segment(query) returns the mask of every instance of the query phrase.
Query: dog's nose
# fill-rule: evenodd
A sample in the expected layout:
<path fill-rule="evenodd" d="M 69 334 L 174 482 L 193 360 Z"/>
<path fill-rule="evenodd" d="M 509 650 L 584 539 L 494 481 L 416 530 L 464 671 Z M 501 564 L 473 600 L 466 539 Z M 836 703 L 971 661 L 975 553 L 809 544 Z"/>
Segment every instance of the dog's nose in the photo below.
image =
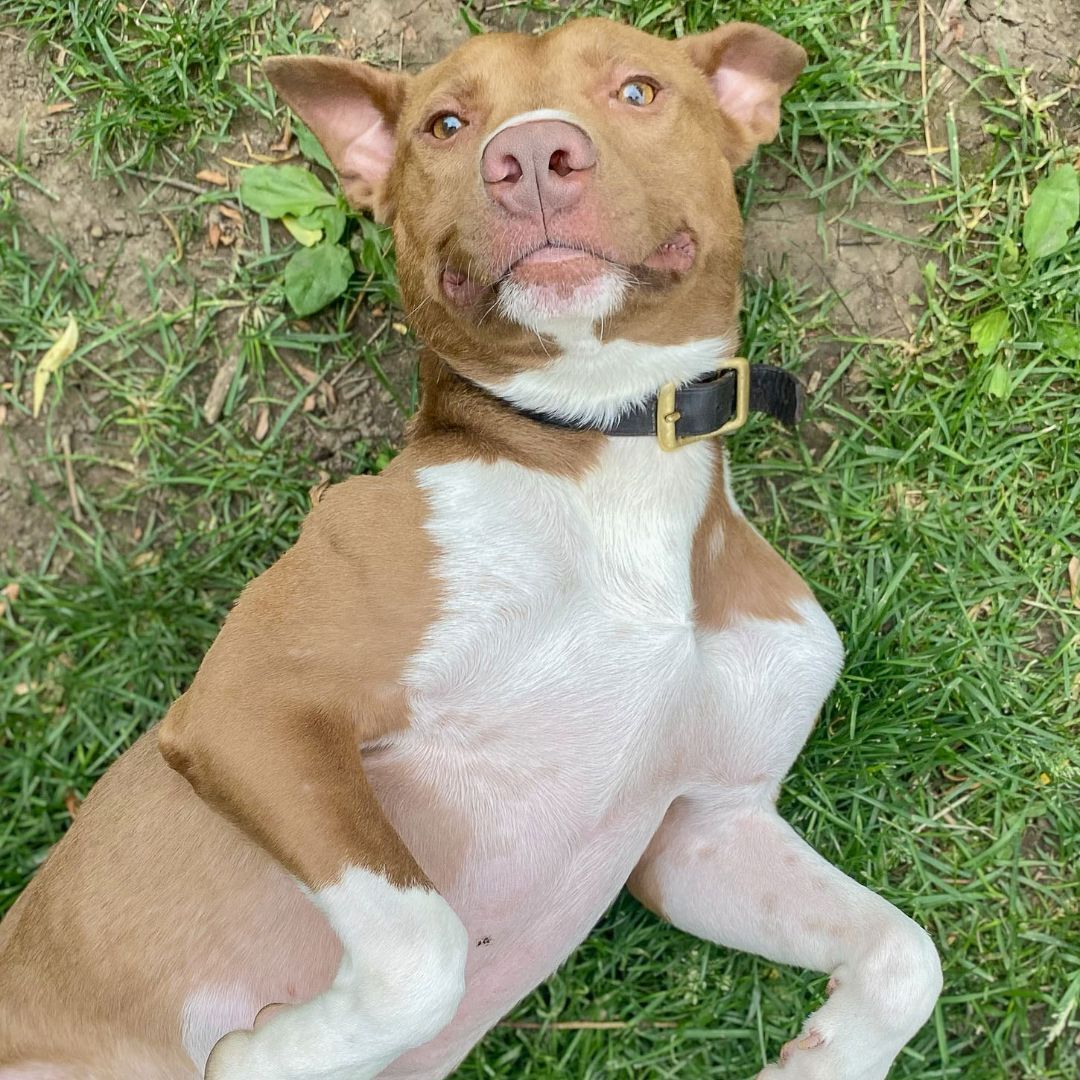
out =
<path fill-rule="evenodd" d="M 596 159 L 595 147 L 586 133 L 574 124 L 557 120 L 536 120 L 506 128 L 489 141 L 482 155 L 481 172 L 487 191 L 493 200 L 513 215 L 532 215 L 542 210 L 551 212 L 567 208 L 578 202 L 589 182 Z"/>

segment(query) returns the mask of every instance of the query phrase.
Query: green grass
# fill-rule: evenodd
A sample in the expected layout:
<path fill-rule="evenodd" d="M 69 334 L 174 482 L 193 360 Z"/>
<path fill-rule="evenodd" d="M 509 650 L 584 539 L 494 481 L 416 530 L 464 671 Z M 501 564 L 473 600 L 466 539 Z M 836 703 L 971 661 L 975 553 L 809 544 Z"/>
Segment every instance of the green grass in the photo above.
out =
<path fill-rule="evenodd" d="M 870 234 L 882 228 L 857 202 L 861 195 L 920 208 L 925 225 L 914 249 L 926 270 L 909 337 L 889 342 L 837 328 L 835 297 L 799 281 L 748 281 L 745 316 L 749 354 L 799 368 L 811 357 L 825 370 L 802 441 L 759 421 L 732 442 L 738 493 L 749 514 L 810 581 L 845 638 L 848 667 L 784 792 L 783 811 L 818 849 L 926 925 L 943 951 L 946 989 L 934 1017 L 903 1054 L 893 1075 L 906 1080 L 1071 1080 L 1080 1068 L 1080 907 L 1074 865 L 1080 842 L 1080 616 L 1068 593 L 1067 563 L 1080 549 L 1080 238 L 1032 265 L 1019 247 L 1029 192 L 1054 166 L 1077 158 L 1076 94 L 1049 101 L 1031 95 L 1012 58 L 972 62 L 965 110 L 948 107 L 963 86 L 922 99 L 914 7 L 825 0 L 725 4 L 724 18 L 756 18 L 802 41 L 812 64 L 787 105 L 783 135 L 743 178 L 749 213 L 787 188 Z M 13 195 L 18 178 L 0 179 L 0 340 L 11 353 L 1 400 L 24 423 L 27 381 L 52 329 L 73 309 L 84 332 L 39 421 L 42 453 L 61 482 L 60 426 L 80 417 L 95 424 L 75 461 L 85 521 L 72 521 L 61 485 L 37 489 L 40 506 L 54 508 L 56 534 L 40 565 L 10 573 L 22 590 L 0 619 L 5 678 L 0 683 L 1 900 L 9 903 L 65 826 L 67 793 L 80 794 L 187 682 L 236 591 L 292 541 L 319 468 L 310 420 L 298 420 L 307 388 L 287 362 L 298 354 L 315 371 L 378 367 L 390 348 L 386 335 L 366 343 L 348 319 L 393 295 L 392 264 L 369 243 L 350 296 L 308 325 L 290 322 L 282 311 L 280 272 L 289 247 L 263 223 L 230 274 L 171 300 L 188 263 L 145 268 L 147 295 L 161 297 L 151 316 L 128 315 L 110 282 L 91 287 L 61 236 L 30 236 Z M 707 945 L 663 926 L 623 896 L 586 944 L 512 1015 L 545 1028 L 494 1030 L 461 1067 L 461 1077 L 717 1077 L 748 1080 L 822 996 L 824 979 Z M 284 4 L 264 3 L 240 15 L 224 4 L 153 6 L 118 15 L 115 3 L 16 4 L 16 12 L 35 36 L 60 35 L 72 58 L 57 76 L 57 95 L 80 101 L 77 129 L 99 169 L 178 168 L 244 116 L 268 115 L 271 98 L 250 72 L 260 49 L 309 47 Z M 713 4 L 629 1 L 604 7 L 664 33 L 694 31 L 716 21 Z M 198 408 L 221 356 L 242 353 L 219 424 L 207 426 Z M 969 339 L 976 319 L 1000 307 L 1010 327 L 998 350 L 984 357 Z M 374 469 L 386 452 L 357 441 L 343 467 Z M 200 225 L 184 199 L 172 206 L 185 245 Z M 267 439 L 252 439 L 251 415 L 265 405 L 273 419 Z M 169 19 L 217 31 L 173 42 Z M 916 159 L 926 115 L 941 153 Z M 625 1021 L 618 1030 L 566 1029 L 568 1021 Z"/>

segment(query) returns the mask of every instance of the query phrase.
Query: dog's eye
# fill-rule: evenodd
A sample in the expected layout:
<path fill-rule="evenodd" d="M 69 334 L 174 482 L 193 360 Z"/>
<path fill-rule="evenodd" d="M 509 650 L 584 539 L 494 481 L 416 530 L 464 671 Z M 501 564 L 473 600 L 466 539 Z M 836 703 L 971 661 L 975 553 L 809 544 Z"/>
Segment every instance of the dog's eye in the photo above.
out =
<path fill-rule="evenodd" d="M 619 96 L 623 101 L 635 106 L 644 106 L 650 104 L 656 96 L 656 86 L 650 82 L 640 78 L 636 78 L 626 82 L 620 87 Z"/>
<path fill-rule="evenodd" d="M 448 140 L 465 126 L 465 121 L 455 114 L 448 113 L 437 116 L 432 122 L 429 128 L 430 133 L 438 140 Z"/>

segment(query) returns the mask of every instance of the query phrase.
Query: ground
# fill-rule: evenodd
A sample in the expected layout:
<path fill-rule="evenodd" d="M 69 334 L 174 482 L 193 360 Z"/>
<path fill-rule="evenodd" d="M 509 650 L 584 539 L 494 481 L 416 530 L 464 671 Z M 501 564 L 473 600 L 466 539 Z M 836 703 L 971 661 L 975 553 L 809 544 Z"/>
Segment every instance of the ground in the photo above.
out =
<path fill-rule="evenodd" d="M 846 640 L 848 667 L 787 787 L 782 808 L 817 848 L 926 925 L 944 955 L 946 989 L 933 1019 L 896 1064 L 897 1078 L 1074 1078 L 1080 1066 L 1080 911 L 1073 861 L 1080 835 L 1080 422 L 1080 237 L 1041 258 L 1024 248 L 1032 190 L 1058 167 L 1080 167 L 1080 11 L 1072 0 L 874 3 L 869 0 L 622 1 L 557 8 L 532 0 L 460 8 L 448 0 L 316 4 L 81 0 L 9 0 L 0 38 L 0 632 L 5 657 L 0 693 L 0 903 L 6 907 L 61 832 L 95 777 L 184 688 L 236 591 L 291 542 L 314 485 L 388 460 L 414 396 L 411 342 L 385 239 L 368 229 L 348 294 L 318 315 L 298 321 L 282 301 L 281 268 L 294 247 L 286 231 L 239 207 L 235 189 L 243 167 L 294 152 L 256 62 L 271 52 L 321 49 L 417 67 L 472 33 L 521 25 L 529 32 L 579 11 L 606 12 L 666 34 L 693 32 L 729 18 L 755 18 L 801 41 L 812 62 L 786 104 L 782 138 L 741 175 L 747 219 L 746 351 L 797 370 L 812 391 L 809 415 L 796 439 L 761 420 L 732 442 L 738 494 L 751 517 L 810 581 Z M 460 1077 L 752 1077 L 821 997 L 825 979 L 702 944 L 663 926 L 624 896 L 588 942 L 468 1058 Z M 72 314 L 80 340 L 32 417 L 33 370 Z"/>

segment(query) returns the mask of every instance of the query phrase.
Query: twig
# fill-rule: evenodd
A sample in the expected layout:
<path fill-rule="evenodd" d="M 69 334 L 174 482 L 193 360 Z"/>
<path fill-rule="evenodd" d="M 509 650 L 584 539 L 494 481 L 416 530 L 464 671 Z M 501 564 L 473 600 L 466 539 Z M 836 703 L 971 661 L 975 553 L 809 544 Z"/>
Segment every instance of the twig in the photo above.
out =
<path fill-rule="evenodd" d="M 177 263 L 182 262 L 184 253 L 182 242 L 177 229 L 168 217 L 163 213 L 158 212 L 159 217 L 171 235 L 176 249 L 176 259 Z"/>
<path fill-rule="evenodd" d="M 129 170 L 128 174 L 142 180 L 167 186 L 189 193 L 201 196 L 213 193 L 214 189 L 197 185 L 190 182 L 160 174 L 143 172 L 136 170 Z M 239 211 L 240 207 L 233 200 L 220 200 L 222 204 Z"/>
<path fill-rule="evenodd" d="M 391 317 L 387 316 L 371 333 L 363 344 L 363 348 L 369 348 L 378 337 L 385 332 L 391 321 Z M 338 371 L 330 381 L 330 385 L 336 387 L 345 374 L 355 365 L 358 357 L 354 356 Z"/>
<path fill-rule="evenodd" d="M 938 187 L 935 167 L 931 156 L 933 148 L 930 120 L 930 106 L 927 67 L 926 0 L 919 0 L 918 10 L 920 78 L 923 110 L 923 127 L 927 158 L 928 169 L 931 179 L 931 185 L 936 191 Z M 939 213 L 944 213 L 944 204 L 939 195 L 937 201 Z"/>
<path fill-rule="evenodd" d="M 503 1021 L 497 1027 L 524 1030 L 613 1030 L 636 1029 L 674 1029 L 678 1026 L 675 1022 L 645 1021 L 636 1023 L 621 1021 L 571 1021 L 557 1022 Z"/>
<path fill-rule="evenodd" d="M 73 467 L 70 435 L 66 431 L 60 438 L 63 456 L 68 495 L 74 520 L 77 524 L 81 524 L 83 520 L 83 515 L 79 504 Z"/>

